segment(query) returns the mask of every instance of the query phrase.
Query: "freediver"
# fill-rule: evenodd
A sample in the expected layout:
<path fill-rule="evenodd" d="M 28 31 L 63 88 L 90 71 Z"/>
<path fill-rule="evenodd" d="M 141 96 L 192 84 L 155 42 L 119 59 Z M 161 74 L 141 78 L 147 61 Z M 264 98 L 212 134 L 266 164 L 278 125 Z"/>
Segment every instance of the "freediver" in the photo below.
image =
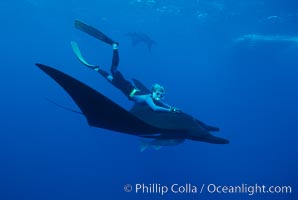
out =
<path fill-rule="evenodd" d="M 114 41 L 104 34 L 98 30 L 82 22 L 75 20 L 75 27 L 80 30 L 108 44 L 112 46 L 113 50 L 112 62 L 110 70 L 111 74 L 103 70 L 97 65 L 92 65 L 86 62 L 82 56 L 76 42 L 71 42 L 72 48 L 76 56 L 82 64 L 96 71 L 100 74 L 113 85 L 120 90 L 121 90 L 124 95 L 130 100 L 136 102 L 134 103 L 147 104 L 153 111 L 170 112 L 177 113 L 181 112 L 180 109 L 174 108 L 161 100 L 164 99 L 165 91 L 164 87 L 156 83 L 151 88 L 151 93 L 147 92 L 146 94 L 135 86 L 133 83 L 125 79 L 121 72 L 118 70 L 119 60 L 119 53 L 118 51 L 119 43 Z"/>

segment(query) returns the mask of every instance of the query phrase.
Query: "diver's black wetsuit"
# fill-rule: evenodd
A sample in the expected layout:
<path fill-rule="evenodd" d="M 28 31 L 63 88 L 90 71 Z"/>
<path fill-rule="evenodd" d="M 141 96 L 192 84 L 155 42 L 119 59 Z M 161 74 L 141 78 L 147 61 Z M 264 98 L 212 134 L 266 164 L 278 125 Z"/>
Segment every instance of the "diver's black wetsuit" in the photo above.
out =
<path fill-rule="evenodd" d="M 74 25 L 76 28 L 100 40 L 109 45 L 113 46 L 113 55 L 111 69 L 112 79 L 109 73 L 103 70 L 98 67 L 94 67 L 92 66 L 91 68 L 97 71 L 117 88 L 120 89 L 128 98 L 137 92 L 133 89 L 136 89 L 133 84 L 129 81 L 126 80 L 123 76 L 117 69 L 119 63 L 118 42 L 115 41 L 110 38 L 102 32 L 98 30 L 93 27 L 86 24 L 78 20 L 75 20 Z M 114 45 L 116 45 L 115 49 Z"/>
<path fill-rule="evenodd" d="M 112 80 L 107 77 L 109 77 L 109 73 L 99 68 L 98 71 L 98 72 L 114 85 L 117 88 L 123 92 L 126 97 L 130 98 L 130 95 L 135 88 L 135 87 L 130 81 L 126 80 L 119 70 L 117 69 L 119 64 L 119 54 L 118 49 L 114 49 L 113 52 L 112 62 L 110 72 L 111 70 L 112 78 L 113 76 Z"/>

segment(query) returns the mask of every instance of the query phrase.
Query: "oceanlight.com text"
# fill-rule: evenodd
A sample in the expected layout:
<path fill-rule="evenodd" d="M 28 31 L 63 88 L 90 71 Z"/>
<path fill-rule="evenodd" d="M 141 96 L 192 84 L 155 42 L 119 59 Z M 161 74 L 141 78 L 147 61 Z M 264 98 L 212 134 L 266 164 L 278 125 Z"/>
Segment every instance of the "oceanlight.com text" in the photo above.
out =
<path fill-rule="evenodd" d="M 254 184 L 256 185 L 251 185 L 243 184 L 236 186 L 226 186 L 213 184 L 209 184 L 208 186 L 207 184 L 207 191 L 210 193 L 215 193 L 232 194 L 234 193 L 238 194 L 243 193 L 250 195 L 261 194 L 291 194 L 292 192 L 292 187 L 290 186 L 269 186 Z"/>
<path fill-rule="evenodd" d="M 228 185 L 206 184 L 196 184 L 188 183 L 182 184 L 174 183 L 169 185 L 157 183 L 148 184 L 142 183 L 138 183 L 133 185 L 127 183 L 124 187 L 124 192 L 133 192 L 137 194 L 152 194 L 165 195 L 169 193 L 176 194 L 200 194 L 204 193 L 215 194 L 246 194 L 251 196 L 258 194 L 292 194 L 292 187 L 283 185 L 284 186 L 269 186 L 258 184 L 250 185 L 246 184 L 234 185 Z"/>

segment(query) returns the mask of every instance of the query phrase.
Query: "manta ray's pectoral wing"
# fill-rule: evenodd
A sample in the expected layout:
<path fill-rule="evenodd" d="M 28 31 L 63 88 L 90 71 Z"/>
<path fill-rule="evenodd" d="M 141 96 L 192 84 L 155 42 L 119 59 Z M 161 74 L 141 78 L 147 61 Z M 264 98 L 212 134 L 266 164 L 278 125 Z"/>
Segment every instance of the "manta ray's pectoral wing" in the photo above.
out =
<path fill-rule="evenodd" d="M 78 106 L 88 121 L 89 125 L 97 127 L 111 130 L 124 133 L 136 135 L 153 134 L 162 130 L 144 122 L 138 118 L 121 107 L 110 100 L 100 93 L 79 81 L 55 69 L 45 65 L 41 64 L 36 64 L 38 67 L 53 79 L 69 94 Z"/>

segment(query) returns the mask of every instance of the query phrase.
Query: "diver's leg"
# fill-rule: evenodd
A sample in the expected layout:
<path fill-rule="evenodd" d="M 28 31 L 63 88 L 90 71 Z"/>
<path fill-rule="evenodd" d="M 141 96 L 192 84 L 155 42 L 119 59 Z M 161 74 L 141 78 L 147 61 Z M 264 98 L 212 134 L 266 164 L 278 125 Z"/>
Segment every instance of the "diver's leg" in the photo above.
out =
<path fill-rule="evenodd" d="M 118 43 L 115 43 L 111 46 L 113 46 L 113 51 L 112 62 L 110 70 L 113 76 L 117 71 L 117 70 L 119 63 L 119 56 L 118 47 Z"/>
<path fill-rule="evenodd" d="M 97 66 L 93 67 L 89 67 L 96 71 L 109 81 L 112 82 L 113 85 L 118 88 L 122 86 L 117 86 L 120 85 L 122 83 L 127 82 L 119 71 L 119 75 L 117 72 L 117 68 L 119 64 L 119 59 L 118 46 L 115 42 L 113 45 L 113 55 L 111 67 L 111 75 L 107 72 L 101 69 Z M 115 74 L 117 80 L 115 81 L 113 81 L 114 77 Z"/>
<path fill-rule="evenodd" d="M 124 78 L 124 76 L 119 72 L 121 71 L 116 70 L 114 74 L 113 73 L 113 78 L 111 82 L 115 87 L 122 91 L 125 96 L 129 97 L 131 93 L 135 88 L 133 84 L 129 81 Z"/>
<path fill-rule="evenodd" d="M 114 77 L 107 72 L 103 70 L 98 67 L 94 67 L 96 68 L 92 68 L 96 71 L 106 79 L 110 82 L 112 82 L 113 78 Z"/>
<path fill-rule="evenodd" d="M 129 81 L 125 79 L 123 75 L 121 73 L 117 68 L 119 64 L 119 58 L 118 47 L 118 43 L 114 43 L 113 46 L 113 54 L 111 68 L 111 75 L 107 72 L 103 70 L 98 67 L 94 68 L 94 70 L 101 74 L 104 78 L 105 78 L 115 87 L 122 91 L 125 96 L 129 97 L 131 92 L 135 89 L 134 85 Z"/>

